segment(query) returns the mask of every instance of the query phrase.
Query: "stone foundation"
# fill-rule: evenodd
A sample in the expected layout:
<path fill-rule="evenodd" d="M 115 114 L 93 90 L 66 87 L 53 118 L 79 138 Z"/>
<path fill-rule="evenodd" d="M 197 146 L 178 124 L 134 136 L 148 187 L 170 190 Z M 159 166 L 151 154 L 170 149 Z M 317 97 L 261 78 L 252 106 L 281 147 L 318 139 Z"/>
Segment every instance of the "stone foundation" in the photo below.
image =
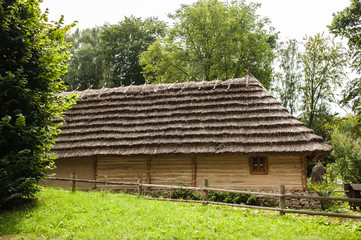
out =
<path fill-rule="evenodd" d="M 300 198 L 302 199 L 294 198 L 286 198 L 286 202 L 285 200 L 286 207 L 293 209 L 307 209 L 318 210 L 322 210 L 322 204 L 320 200 L 312 199 Z M 307 196 L 319 196 L 317 192 L 311 192 L 307 190 L 289 190 L 291 191 L 286 191 L 286 194 L 300 195 Z M 260 192 L 279 193 L 279 191 L 265 190 Z M 273 199 L 277 200 L 277 205 L 278 203 L 278 197 L 272 198 L 274 197 L 268 197 L 269 199 Z"/>
<path fill-rule="evenodd" d="M 322 204 L 320 200 L 312 199 L 298 199 L 294 198 L 290 199 L 286 198 L 286 206 L 290 207 L 288 208 L 299 209 L 305 209 L 322 210 Z M 317 192 L 311 192 L 307 190 L 302 190 L 304 191 L 288 191 L 294 195 L 319 196 Z"/>

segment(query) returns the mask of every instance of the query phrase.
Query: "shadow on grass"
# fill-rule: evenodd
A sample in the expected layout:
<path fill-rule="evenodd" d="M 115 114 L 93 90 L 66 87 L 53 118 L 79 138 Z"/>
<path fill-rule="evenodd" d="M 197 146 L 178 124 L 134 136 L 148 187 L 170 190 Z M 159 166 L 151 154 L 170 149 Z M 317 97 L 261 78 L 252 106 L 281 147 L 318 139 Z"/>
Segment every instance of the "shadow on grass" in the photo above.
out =
<path fill-rule="evenodd" d="M 28 217 L 28 213 L 33 211 L 33 209 L 37 207 L 39 203 L 37 198 L 19 198 L 18 199 L 14 199 L 1 207 L 0 210 L 0 236 L 16 234 L 19 233 L 21 225 L 24 219 Z"/>
<path fill-rule="evenodd" d="M 17 211 L 28 210 L 34 208 L 38 203 L 38 199 L 34 198 L 15 198 L 8 202 L 4 205 L 0 207 L 0 214 L 1 214 L 8 212 Z"/>

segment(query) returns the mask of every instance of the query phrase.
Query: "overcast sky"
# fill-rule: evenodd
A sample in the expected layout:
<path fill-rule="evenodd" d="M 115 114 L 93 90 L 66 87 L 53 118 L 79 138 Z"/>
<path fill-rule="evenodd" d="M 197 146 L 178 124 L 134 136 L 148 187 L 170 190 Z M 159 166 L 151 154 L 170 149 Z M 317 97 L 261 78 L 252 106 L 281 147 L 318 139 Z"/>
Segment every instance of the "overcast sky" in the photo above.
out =
<path fill-rule="evenodd" d="M 78 22 L 77 27 L 81 29 L 90 28 L 96 26 L 101 26 L 106 22 L 113 24 L 117 23 L 122 20 L 125 16 L 145 17 L 156 16 L 161 20 L 168 21 L 167 14 L 179 9 L 181 4 L 190 4 L 196 2 L 195 0 L 98 0 L 44 0 L 40 7 L 44 10 L 48 7 L 50 12 L 49 16 L 50 20 L 58 20 L 61 15 L 64 15 L 67 24 L 77 20 Z M 257 2 L 262 4 L 261 8 L 257 11 L 259 15 L 270 18 L 274 27 L 279 31 L 282 39 L 294 38 L 301 40 L 306 35 L 313 35 L 319 32 L 328 32 L 327 27 L 332 21 L 332 14 L 342 10 L 346 7 L 350 5 L 350 0 L 255 0 L 252 2 Z"/>

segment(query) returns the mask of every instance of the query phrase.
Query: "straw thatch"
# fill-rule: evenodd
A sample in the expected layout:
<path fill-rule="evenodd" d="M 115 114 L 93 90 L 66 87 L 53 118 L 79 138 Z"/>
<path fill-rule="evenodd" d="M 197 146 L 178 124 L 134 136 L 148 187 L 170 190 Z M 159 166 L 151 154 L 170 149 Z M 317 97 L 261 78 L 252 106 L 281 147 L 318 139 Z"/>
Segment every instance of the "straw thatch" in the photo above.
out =
<path fill-rule="evenodd" d="M 294 154 L 311 155 L 330 152 L 332 147 L 324 143 L 322 138 L 316 135 L 297 120 L 253 77 L 249 77 L 249 83 L 246 87 L 246 78 L 221 81 L 131 86 L 74 92 L 81 96 L 75 105 L 65 115 L 66 124 L 62 126 L 58 139 L 52 150 L 58 157 L 80 157 L 106 155 L 128 156 L 141 155 L 182 154 Z"/>

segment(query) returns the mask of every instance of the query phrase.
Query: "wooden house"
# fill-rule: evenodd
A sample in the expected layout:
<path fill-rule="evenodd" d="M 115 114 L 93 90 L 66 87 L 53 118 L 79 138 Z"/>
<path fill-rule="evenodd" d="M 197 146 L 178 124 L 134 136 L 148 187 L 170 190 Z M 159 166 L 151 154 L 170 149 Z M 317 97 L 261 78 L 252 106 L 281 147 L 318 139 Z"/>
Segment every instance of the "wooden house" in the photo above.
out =
<path fill-rule="evenodd" d="M 65 115 L 66 123 L 62 127 L 52 151 L 57 157 L 55 174 L 59 177 L 70 177 L 70 173 L 77 173 L 78 178 L 85 179 L 131 182 L 136 182 L 139 176 L 146 183 L 176 185 L 203 186 L 203 179 L 208 179 L 210 186 L 237 189 L 278 189 L 280 184 L 284 184 L 288 190 L 306 190 L 306 163 L 329 153 L 333 148 L 289 113 L 253 76 L 240 79 L 232 79 L 225 81 L 196 82 L 118 87 L 75 92 L 81 97 Z M 105 185 L 87 184 L 78 184 L 83 188 L 101 188 Z M 123 188 L 119 186 L 105 186 L 109 188 Z M 70 186 L 65 181 L 62 186 Z"/>

